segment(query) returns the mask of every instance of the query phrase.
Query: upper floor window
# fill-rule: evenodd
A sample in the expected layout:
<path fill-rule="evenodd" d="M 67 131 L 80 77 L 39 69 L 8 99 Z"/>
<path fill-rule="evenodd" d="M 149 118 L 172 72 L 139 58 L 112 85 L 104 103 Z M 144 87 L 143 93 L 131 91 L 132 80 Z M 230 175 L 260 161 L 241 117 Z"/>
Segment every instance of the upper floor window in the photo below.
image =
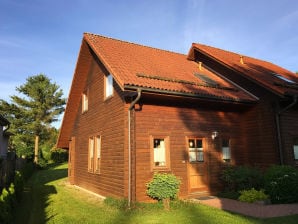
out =
<path fill-rule="evenodd" d="M 82 95 L 82 113 L 86 112 L 88 109 L 88 91 L 85 91 Z"/>
<path fill-rule="evenodd" d="M 294 151 L 294 159 L 297 160 L 298 160 L 298 137 L 294 139 L 293 149 Z"/>
<path fill-rule="evenodd" d="M 223 139 L 222 142 L 222 158 L 225 162 L 229 162 L 231 159 L 230 143 L 230 140 L 228 139 Z"/>
<path fill-rule="evenodd" d="M 109 75 L 105 77 L 105 97 L 107 98 L 113 95 L 113 78 L 111 74 L 109 74 Z"/>
<path fill-rule="evenodd" d="M 193 138 L 188 140 L 189 159 L 189 162 L 204 162 L 204 154 L 203 143 L 203 139 L 202 139 Z"/>

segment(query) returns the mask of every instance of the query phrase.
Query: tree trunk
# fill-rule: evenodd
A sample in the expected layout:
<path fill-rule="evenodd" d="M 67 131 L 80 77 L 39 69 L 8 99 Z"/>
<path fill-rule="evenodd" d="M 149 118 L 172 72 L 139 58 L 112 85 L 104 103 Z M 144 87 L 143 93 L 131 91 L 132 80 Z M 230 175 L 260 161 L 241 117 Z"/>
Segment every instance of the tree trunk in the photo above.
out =
<path fill-rule="evenodd" d="M 165 210 L 168 211 L 170 210 L 170 198 L 166 198 L 162 200 L 163 204 Z"/>
<path fill-rule="evenodd" d="M 35 143 L 34 158 L 34 163 L 37 164 L 38 164 L 38 148 L 39 140 L 39 136 L 36 135 L 35 138 Z"/>

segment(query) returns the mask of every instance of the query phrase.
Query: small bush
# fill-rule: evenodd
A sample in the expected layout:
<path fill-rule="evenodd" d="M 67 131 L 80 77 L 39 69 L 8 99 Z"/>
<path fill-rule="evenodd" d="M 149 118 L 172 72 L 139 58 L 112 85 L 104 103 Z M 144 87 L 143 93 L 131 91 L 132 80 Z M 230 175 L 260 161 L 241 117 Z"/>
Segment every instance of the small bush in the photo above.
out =
<path fill-rule="evenodd" d="M 148 183 L 147 184 L 147 193 L 151 198 L 159 200 L 168 199 L 172 199 L 176 198 L 177 194 L 179 191 L 179 187 L 181 182 L 174 174 L 160 173 L 155 173 L 152 180 Z"/>
<path fill-rule="evenodd" d="M 63 149 L 53 149 L 55 150 L 51 150 L 51 161 L 52 159 L 54 163 L 60 163 L 67 162 L 68 160 L 68 151 Z"/>
<path fill-rule="evenodd" d="M 240 191 L 240 194 L 239 201 L 252 203 L 258 201 L 266 200 L 270 197 L 269 196 L 265 194 L 263 189 L 261 190 L 256 190 L 253 188 L 249 190 L 246 190 Z"/>
<path fill-rule="evenodd" d="M 237 192 L 243 190 L 247 190 L 253 188 L 257 189 L 261 189 L 263 186 L 263 176 L 261 171 L 256 168 L 252 167 L 242 166 L 236 167 L 230 166 L 223 170 L 222 176 L 221 174 L 221 179 L 224 183 L 225 191 Z"/>
<path fill-rule="evenodd" d="M 267 170 L 265 174 L 265 192 L 270 195 L 270 196 L 272 203 L 297 203 L 298 201 L 298 171 L 296 168 L 289 166 L 273 166 Z"/>

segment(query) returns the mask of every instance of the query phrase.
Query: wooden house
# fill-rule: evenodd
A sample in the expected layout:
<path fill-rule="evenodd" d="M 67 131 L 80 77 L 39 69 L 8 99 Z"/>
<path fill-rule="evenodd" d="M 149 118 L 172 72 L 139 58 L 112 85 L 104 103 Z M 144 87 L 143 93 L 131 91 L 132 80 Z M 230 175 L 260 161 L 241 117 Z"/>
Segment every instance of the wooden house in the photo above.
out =
<path fill-rule="evenodd" d="M 193 44 L 188 55 L 181 54 L 87 33 L 85 33 L 82 42 L 58 141 L 57 147 L 69 149 L 69 182 L 104 196 L 125 197 L 129 200 L 146 201 L 150 199 L 146 194 L 146 183 L 151 180 L 154 172 L 171 172 L 182 180 L 179 197 L 185 198 L 217 192 L 220 188 L 219 176 L 223 167 L 229 165 L 251 165 L 266 167 L 272 164 L 286 163 L 294 165 L 297 154 L 297 125 L 298 115 L 297 111 L 298 77 L 294 74 L 270 63 L 199 44 Z"/>

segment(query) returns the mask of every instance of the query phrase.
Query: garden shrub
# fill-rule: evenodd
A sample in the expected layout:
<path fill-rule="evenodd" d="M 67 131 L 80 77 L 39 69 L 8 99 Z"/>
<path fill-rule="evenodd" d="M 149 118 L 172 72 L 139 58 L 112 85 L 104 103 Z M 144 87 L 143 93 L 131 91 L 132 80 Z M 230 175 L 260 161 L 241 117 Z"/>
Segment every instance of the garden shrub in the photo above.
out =
<path fill-rule="evenodd" d="M 1 223 L 5 224 L 10 222 L 12 218 L 12 212 L 14 200 L 14 188 L 13 184 L 9 187 L 8 191 L 5 187 L 2 191 L 2 193 L 0 196 L 0 223 Z"/>
<path fill-rule="evenodd" d="M 24 179 L 21 173 L 22 172 L 16 171 L 15 175 L 14 180 L 15 193 L 17 201 L 20 201 L 21 199 L 22 194 L 24 187 Z"/>
<path fill-rule="evenodd" d="M 51 161 L 52 159 L 54 163 L 60 163 L 67 162 L 68 160 L 68 151 L 63 149 L 55 149 L 51 150 Z"/>
<path fill-rule="evenodd" d="M 256 190 L 253 188 L 249 190 L 246 190 L 240 191 L 240 194 L 239 201 L 252 203 L 258 201 L 266 200 L 270 197 L 269 196 L 265 194 L 263 189 L 259 190 Z"/>
<path fill-rule="evenodd" d="M 238 192 L 242 190 L 247 190 L 253 188 L 257 189 L 261 189 L 263 186 L 263 177 L 262 172 L 258 169 L 253 167 L 241 166 L 238 167 L 230 166 L 223 170 L 221 177 L 224 183 L 225 191 L 232 192 Z"/>
<path fill-rule="evenodd" d="M 169 200 L 171 199 L 175 199 L 177 196 L 178 191 L 179 193 L 179 187 L 181 182 L 174 174 L 162 173 L 155 173 L 152 180 L 148 183 L 147 184 L 147 193 L 151 198 L 156 199 L 159 201 L 163 201 L 164 203 L 165 209 L 169 209 Z"/>
<path fill-rule="evenodd" d="M 272 166 L 266 171 L 265 176 L 265 192 L 270 195 L 271 201 L 273 203 L 297 203 L 298 201 L 298 171 L 296 168 L 289 166 Z"/>
<path fill-rule="evenodd" d="M 0 223 L 10 223 L 12 216 L 13 209 L 14 209 L 18 201 L 20 201 L 21 197 L 24 187 L 24 181 L 23 177 L 19 171 L 16 171 L 14 178 L 14 182 L 10 184 L 9 188 L 8 189 L 4 188 L 1 195 L 0 196 Z"/>

